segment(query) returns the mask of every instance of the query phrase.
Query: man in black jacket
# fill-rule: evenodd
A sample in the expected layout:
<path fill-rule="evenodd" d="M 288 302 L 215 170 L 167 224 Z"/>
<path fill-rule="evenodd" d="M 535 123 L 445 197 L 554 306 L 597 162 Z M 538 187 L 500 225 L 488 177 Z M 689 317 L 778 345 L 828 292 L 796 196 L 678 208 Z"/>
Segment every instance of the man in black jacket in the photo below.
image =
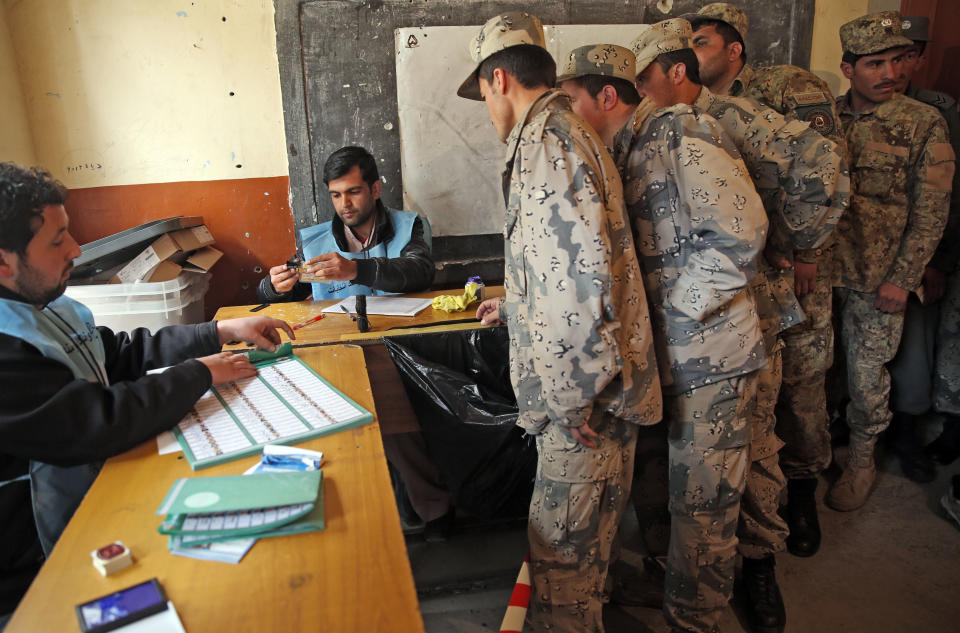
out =
<path fill-rule="evenodd" d="M 258 288 L 258 301 L 265 302 L 305 300 L 311 296 L 316 300 L 375 294 L 379 292 L 400 293 L 426 290 L 433 281 L 434 263 L 431 254 L 431 234 L 429 221 L 415 213 L 388 208 L 380 200 L 382 186 L 374 157 L 362 147 L 348 146 L 335 151 L 325 162 L 323 179 L 337 213 L 331 221 L 300 230 L 301 248 L 307 260 L 304 265 L 317 281 L 311 284 L 301 281 L 300 273 L 286 265 L 273 266 Z"/>
<path fill-rule="evenodd" d="M 294 337 L 289 325 L 277 319 L 259 317 L 162 328 L 153 335 L 143 328 L 128 334 L 96 326 L 88 308 L 62 294 L 80 248 L 69 233 L 65 207 L 66 189 L 45 171 L 0 162 L 0 518 L 0 630 L 15 607 L 99 470 L 100 461 L 129 449 L 178 423 L 209 387 L 256 374 L 245 354 L 219 353 L 222 343 L 240 339 L 270 350 L 280 343 L 279 327 Z M 161 374 L 145 376 L 147 369 L 171 366 Z"/>

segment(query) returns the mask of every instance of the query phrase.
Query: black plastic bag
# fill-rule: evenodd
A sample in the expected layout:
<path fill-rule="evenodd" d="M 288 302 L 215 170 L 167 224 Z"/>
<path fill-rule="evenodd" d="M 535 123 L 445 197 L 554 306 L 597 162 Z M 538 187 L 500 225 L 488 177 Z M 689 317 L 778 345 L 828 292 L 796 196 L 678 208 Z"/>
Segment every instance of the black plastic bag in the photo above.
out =
<path fill-rule="evenodd" d="M 402 379 L 412 406 L 420 424 L 430 453 L 455 497 L 456 507 L 481 519 L 526 516 L 536 468 L 537 454 L 534 442 L 515 426 L 518 410 L 509 378 L 509 345 L 506 327 L 390 337 L 382 339 Z"/>

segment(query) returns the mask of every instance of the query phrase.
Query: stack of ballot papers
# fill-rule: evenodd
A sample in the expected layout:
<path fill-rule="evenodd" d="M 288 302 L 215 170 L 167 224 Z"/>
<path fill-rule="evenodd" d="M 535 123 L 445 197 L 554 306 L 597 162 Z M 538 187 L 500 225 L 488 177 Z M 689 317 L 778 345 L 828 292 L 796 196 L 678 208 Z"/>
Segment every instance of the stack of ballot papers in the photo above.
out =
<path fill-rule="evenodd" d="M 158 530 L 169 537 L 168 548 L 175 554 L 228 562 L 238 562 L 257 538 L 280 536 L 324 529 L 322 470 L 306 471 L 262 472 L 245 475 L 178 479 L 171 488 L 156 513 L 165 516 Z"/>

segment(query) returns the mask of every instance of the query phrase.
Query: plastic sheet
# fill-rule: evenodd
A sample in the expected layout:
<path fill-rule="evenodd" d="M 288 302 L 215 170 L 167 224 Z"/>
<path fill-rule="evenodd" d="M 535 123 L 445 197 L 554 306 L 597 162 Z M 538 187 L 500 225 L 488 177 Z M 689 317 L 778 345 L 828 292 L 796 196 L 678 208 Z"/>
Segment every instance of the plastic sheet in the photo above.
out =
<path fill-rule="evenodd" d="M 506 328 L 485 328 L 475 330 L 391 337 L 383 340 L 401 377 L 424 434 L 428 449 L 454 496 L 457 508 L 480 518 L 523 517 L 527 512 L 537 461 L 536 445 L 515 425 L 518 409 L 509 379 L 509 348 Z"/>

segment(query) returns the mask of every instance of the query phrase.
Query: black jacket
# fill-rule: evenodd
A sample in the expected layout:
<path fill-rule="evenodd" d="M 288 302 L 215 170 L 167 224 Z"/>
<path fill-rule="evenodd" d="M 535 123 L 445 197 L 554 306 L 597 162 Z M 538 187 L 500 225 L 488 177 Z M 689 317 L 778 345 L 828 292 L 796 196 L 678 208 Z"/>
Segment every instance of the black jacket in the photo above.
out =
<path fill-rule="evenodd" d="M 414 222 L 409 243 L 402 250 L 399 258 L 384 258 L 356 259 L 357 276 L 351 283 L 367 286 L 381 291 L 397 293 L 414 292 L 428 289 L 432 283 L 435 270 L 430 248 L 424 239 L 422 219 L 417 218 Z M 276 293 L 268 275 L 260 281 L 257 293 L 257 300 L 262 303 L 271 302 L 300 301 L 310 298 L 312 292 L 310 283 L 299 282 L 287 293 Z M 378 243 L 386 243 L 394 238 L 395 232 L 388 213 L 379 199 L 377 205 L 378 221 L 375 234 L 379 236 Z M 341 219 L 335 215 L 332 221 L 332 232 L 339 248 L 345 252 L 349 249 L 344 232 L 345 227 Z"/>
<path fill-rule="evenodd" d="M 129 334 L 98 328 L 104 344 L 110 387 L 74 378 L 72 371 L 61 363 L 43 356 L 35 347 L 14 336 L 0 335 L 0 482 L 26 474 L 31 459 L 65 467 L 102 460 L 127 450 L 177 424 L 213 382 L 208 368 L 192 358 L 216 353 L 221 350 L 214 322 L 161 328 L 153 335 L 141 328 Z M 28 481 L 22 481 L 0 486 L 0 615 L 13 610 L 41 565 L 42 556 L 34 524 Z M 148 369 L 173 365 L 163 374 L 143 376 Z M 19 296 L 0 286 L 0 298 L 23 300 Z"/>

